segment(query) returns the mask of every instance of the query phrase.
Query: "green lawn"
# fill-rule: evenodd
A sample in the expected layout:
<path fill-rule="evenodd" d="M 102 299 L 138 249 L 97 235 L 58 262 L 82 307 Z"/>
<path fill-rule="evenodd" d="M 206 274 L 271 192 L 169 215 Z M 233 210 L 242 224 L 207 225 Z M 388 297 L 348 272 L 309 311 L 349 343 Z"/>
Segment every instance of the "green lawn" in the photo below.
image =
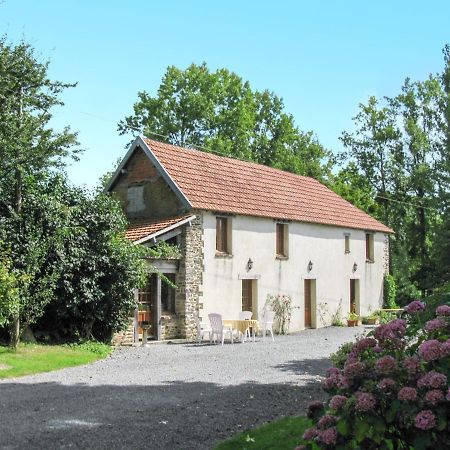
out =
<path fill-rule="evenodd" d="M 16 351 L 12 350 L 8 347 L 0 346 L 0 379 L 15 377 L 50 371 L 68 367 L 86 364 L 105 357 L 112 351 L 112 347 L 106 345 L 93 342 L 88 342 L 82 344 L 56 345 L 20 344 Z"/>
<path fill-rule="evenodd" d="M 312 426 L 312 422 L 304 416 L 296 416 L 294 417 L 286 417 L 282 419 L 262 426 L 253 430 L 244 432 L 218 445 L 214 450 L 291 450 L 301 443 L 303 434 L 306 429 Z"/>

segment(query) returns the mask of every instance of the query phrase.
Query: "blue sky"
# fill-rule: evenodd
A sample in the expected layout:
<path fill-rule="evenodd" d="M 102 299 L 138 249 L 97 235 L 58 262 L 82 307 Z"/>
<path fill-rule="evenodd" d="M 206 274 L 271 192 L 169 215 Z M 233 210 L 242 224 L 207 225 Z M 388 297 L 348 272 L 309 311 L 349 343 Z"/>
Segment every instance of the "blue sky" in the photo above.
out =
<path fill-rule="evenodd" d="M 212 70 L 225 67 L 235 72 L 257 89 L 268 89 L 283 97 L 286 111 L 291 113 L 302 130 L 312 130 L 323 144 L 334 151 L 341 149 L 338 138 L 342 131 L 352 129 L 352 117 L 356 114 L 358 103 L 366 101 L 369 95 L 396 95 L 405 77 L 422 79 L 443 69 L 442 47 L 450 41 L 450 1 L 294 1 L 232 0 L 220 1 L 56 0 L 0 0 L 0 33 L 5 33 L 13 43 L 23 38 L 33 45 L 44 60 L 50 59 L 50 77 L 56 80 L 78 82 L 78 86 L 64 93 L 65 106 L 56 111 L 54 123 L 57 128 L 67 125 L 79 132 L 79 140 L 85 151 L 80 161 L 68 167 L 69 178 L 77 185 L 94 186 L 101 175 L 111 169 L 117 159 L 125 154 L 125 146 L 132 137 L 118 136 L 117 122 L 130 112 L 140 90 L 155 94 L 167 66 L 174 65 L 183 69 L 193 62 L 200 64 L 205 61 Z"/>

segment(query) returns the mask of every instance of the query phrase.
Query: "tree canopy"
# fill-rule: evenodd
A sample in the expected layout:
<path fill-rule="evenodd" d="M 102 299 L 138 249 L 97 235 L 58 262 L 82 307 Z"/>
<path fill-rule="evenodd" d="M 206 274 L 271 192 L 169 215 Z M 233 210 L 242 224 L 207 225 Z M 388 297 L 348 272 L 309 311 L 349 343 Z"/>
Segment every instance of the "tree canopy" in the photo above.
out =
<path fill-rule="evenodd" d="M 444 244 L 449 211 L 450 173 L 449 127 L 450 123 L 450 71 L 449 46 L 444 48 L 444 69 L 441 74 L 431 75 L 424 81 L 413 81 L 406 79 L 398 96 L 379 99 L 371 96 L 366 104 L 360 104 L 358 114 L 354 117 L 355 131 L 343 133 L 341 139 L 348 152 L 343 157 L 349 166 L 341 173 L 347 177 L 349 170 L 356 177 L 354 187 L 364 179 L 365 192 L 372 192 L 377 206 L 362 203 L 358 205 L 394 229 L 395 233 L 391 241 L 392 270 L 398 280 L 400 296 L 405 302 L 414 296 L 424 295 L 446 280 L 443 272 L 448 273 L 448 262 L 441 251 Z M 336 183 L 337 191 L 341 190 L 342 175 Z M 353 192 L 347 196 L 352 201 Z"/>
<path fill-rule="evenodd" d="M 48 63 L 39 61 L 33 48 L 25 42 L 14 45 L 1 38 L 0 43 L 0 259 L 0 326 L 10 325 L 11 345 L 15 347 L 24 328 L 51 313 L 58 327 L 70 322 L 67 335 L 104 338 L 126 325 L 130 311 L 134 304 L 133 289 L 138 286 L 145 269 L 138 249 L 124 238 L 126 220 L 117 203 L 111 197 L 98 193 L 94 195 L 70 186 L 61 170 L 69 156 L 76 159 L 79 151 L 75 134 L 67 127 L 60 131 L 54 130 L 50 125 L 53 109 L 63 104 L 59 97 L 63 90 L 74 85 L 50 80 L 48 76 Z"/>
<path fill-rule="evenodd" d="M 222 68 L 212 73 L 204 63 L 200 65 L 192 64 L 186 69 L 182 70 L 172 66 L 167 68 L 155 97 L 144 91 L 138 92 L 138 100 L 134 105 L 134 114 L 127 117 L 119 123 L 118 127 L 121 134 L 138 132 L 175 145 L 195 147 L 199 149 L 255 162 L 300 174 L 322 179 L 330 173 L 330 152 L 322 146 L 312 132 L 302 132 L 295 124 L 292 115 L 285 112 L 282 99 L 268 90 L 260 92 L 251 88 L 249 82 L 244 81 L 234 73 Z"/>

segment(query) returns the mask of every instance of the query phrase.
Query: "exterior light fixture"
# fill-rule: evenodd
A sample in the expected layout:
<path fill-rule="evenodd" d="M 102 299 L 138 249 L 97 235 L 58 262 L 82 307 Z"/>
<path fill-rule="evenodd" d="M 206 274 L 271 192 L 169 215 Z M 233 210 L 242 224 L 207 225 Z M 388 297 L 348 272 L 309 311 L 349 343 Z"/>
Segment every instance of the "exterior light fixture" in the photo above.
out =
<path fill-rule="evenodd" d="M 307 267 L 307 271 L 310 272 L 311 272 L 313 268 L 313 264 L 311 260 L 310 260 Z"/>
<path fill-rule="evenodd" d="M 246 265 L 247 271 L 250 271 L 252 269 L 253 265 L 253 262 L 250 257 L 249 260 L 248 260 Z"/>
<path fill-rule="evenodd" d="M 356 272 L 358 268 L 358 266 L 356 262 L 354 262 L 352 270 L 354 271 L 352 272 Z"/>

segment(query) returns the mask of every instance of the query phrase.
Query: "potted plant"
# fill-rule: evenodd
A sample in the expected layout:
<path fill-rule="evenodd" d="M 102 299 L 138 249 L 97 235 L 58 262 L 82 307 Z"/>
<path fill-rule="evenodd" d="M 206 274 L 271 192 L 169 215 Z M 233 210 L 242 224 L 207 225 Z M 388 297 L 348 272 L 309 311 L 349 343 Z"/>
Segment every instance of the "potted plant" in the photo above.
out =
<path fill-rule="evenodd" d="M 350 312 L 347 317 L 347 326 L 352 327 L 353 327 L 357 325 L 359 320 L 359 316 L 354 312 Z"/>
<path fill-rule="evenodd" d="M 377 325 L 379 321 L 379 318 L 377 314 L 375 313 L 373 313 L 368 316 L 367 316 L 362 319 L 362 323 L 368 325 Z"/>

